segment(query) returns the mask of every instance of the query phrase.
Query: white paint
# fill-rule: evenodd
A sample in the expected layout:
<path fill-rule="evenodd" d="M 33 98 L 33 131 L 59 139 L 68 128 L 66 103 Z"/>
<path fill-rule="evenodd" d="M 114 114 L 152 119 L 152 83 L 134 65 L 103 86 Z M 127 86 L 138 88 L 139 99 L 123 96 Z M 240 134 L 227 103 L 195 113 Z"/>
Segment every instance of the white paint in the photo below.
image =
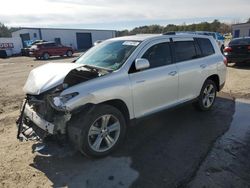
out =
<path fill-rule="evenodd" d="M 44 65 L 43 65 L 36 68 L 31 71 L 30 73 L 23 89 L 25 93 L 36 95 L 37 95 L 45 91 L 57 86 L 57 85 L 62 84 L 65 77 L 70 71 L 78 67 L 83 66 L 82 64 L 70 63 L 49 63 Z"/>

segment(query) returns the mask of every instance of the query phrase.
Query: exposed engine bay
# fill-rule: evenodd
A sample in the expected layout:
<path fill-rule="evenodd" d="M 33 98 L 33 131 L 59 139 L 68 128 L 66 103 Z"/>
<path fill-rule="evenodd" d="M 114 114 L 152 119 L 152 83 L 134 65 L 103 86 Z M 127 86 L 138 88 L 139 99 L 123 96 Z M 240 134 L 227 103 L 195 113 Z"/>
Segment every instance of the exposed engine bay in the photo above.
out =
<path fill-rule="evenodd" d="M 69 88 L 70 87 L 75 85 L 101 76 L 108 73 L 108 71 L 106 70 L 95 68 L 85 65 L 85 66 L 74 69 L 70 71 L 67 75 L 64 80 L 64 84 L 67 84 Z M 88 70 L 85 69 L 87 68 Z"/>

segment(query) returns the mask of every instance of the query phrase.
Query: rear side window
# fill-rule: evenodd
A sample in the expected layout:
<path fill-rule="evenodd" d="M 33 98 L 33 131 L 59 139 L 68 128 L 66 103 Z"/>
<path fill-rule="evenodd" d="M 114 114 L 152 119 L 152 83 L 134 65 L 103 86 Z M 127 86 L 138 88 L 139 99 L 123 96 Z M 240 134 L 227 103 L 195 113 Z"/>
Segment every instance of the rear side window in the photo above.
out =
<path fill-rule="evenodd" d="M 160 43 L 155 45 L 151 47 L 146 51 L 142 57 L 143 58 L 147 59 L 150 63 L 150 68 L 153 68 L 170 64 L 172 63 L 171 57 L 170 44 L 166 42 L 167 43 Z"/>
<path fill-rule="evenodd" d="M 178 62 L 185 61 L 197 58 L 198 57 L 196 53 L 196 50 L 194 41 L 176 41 L 178 42 L 174 42 L 175 56 L 175 61 Z"/>
<path fill-rule="evenodd" d="M 202 56 L 208 56 L 214 54 L 215 52 L 210 40 L 206 38 L 196 38 L 198 44 L 201 50 L 202 54 Z"/>

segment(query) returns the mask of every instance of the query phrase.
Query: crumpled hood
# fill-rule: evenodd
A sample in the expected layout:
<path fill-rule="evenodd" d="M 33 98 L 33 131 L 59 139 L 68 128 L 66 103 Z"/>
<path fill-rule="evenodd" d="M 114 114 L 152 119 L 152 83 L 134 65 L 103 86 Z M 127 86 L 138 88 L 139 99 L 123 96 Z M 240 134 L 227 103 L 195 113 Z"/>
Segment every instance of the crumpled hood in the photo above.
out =
<path fill-rule="evenodd" d="M 76 68 L 83 66 L 82 64 L 70 63 L 50 63 L 43 65 L 32 70 L 30 73 L 23 89 L 26 94 L 30 94 L 37 95 L 52 88 L 58 86 L 56 85 L 62 84 L 65 77 L 70 71 Z"/>

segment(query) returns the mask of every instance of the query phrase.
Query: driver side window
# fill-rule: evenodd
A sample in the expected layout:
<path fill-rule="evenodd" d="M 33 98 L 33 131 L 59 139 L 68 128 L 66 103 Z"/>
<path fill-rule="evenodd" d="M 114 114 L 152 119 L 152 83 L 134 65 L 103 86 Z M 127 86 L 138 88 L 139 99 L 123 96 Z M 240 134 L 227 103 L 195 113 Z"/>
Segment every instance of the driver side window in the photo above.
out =
<path fill-rule="evenodd" d="M 163 42 L 165 43 L 161 43 L 154 45 L 147 50 L 142 57 L 148 60 L 150 64 L 150 68 L 154 68 L 171 64 L 172 62 L 170 46 L 170 43 L 168 42 Z"/>

